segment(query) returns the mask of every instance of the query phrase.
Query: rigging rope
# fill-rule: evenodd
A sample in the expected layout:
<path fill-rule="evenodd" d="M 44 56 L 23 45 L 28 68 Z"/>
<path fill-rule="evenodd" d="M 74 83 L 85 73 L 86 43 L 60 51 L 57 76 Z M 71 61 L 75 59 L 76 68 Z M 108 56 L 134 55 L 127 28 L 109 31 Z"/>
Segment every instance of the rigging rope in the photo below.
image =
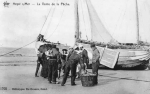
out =
<path fill-rule="evenodd" d="M 2 55 L 0 55 L 0 57 L 7 55 L 14 52 L 19 50 L 35 42 L 36 40 L 33 41 L 21 47 L 9 52 Z"/>
<path fill-rule="evenodd" d="M 59 22 L 54 30 L 51 35 L 48 36 L 48 39 L 54 34 L 58 27 L 62 18 L 63 14 L 64 14 L 65 6 L 64 6 L 61 16 L 60 20 L 59 21 Z"/>
<path fill-rule="evenodd" d="M 123 11 L 124 10 L 121 10 L 122 5 L 121 7 L 120 5 L 119 9 L 120 9 L 122 13 L 120 13 L 119 20 L 118 18 L 117 23 L 119 23 L 119 22 L 121 19 L 122 14 L 124 14 Z M 119 24 L 117 24 L 116 25 L 114 29 L 114 33 L 113 31 L 112 36 L 114 35 L 117 28 Z M 128 0 L 125 6 L 126 8 L 127 6 Z"/>
<path fill-rule="evenodd" d="M 14 52 L 19 50 L 35 42 L 36 42 L 37 39 L 25 45 L 14 50 L 4 54 L 0 55 L 0 57 L 7 55 Z M 51 7 L 49 12 L 46 18 L 46 20 L 45 20 L 39 33 L 40 34 L 45 24 L 50 13 L 52 7 Z"/>
<path fill-rule="evenodd" d="M 40 34 L 43 29 L 44 26 L 46 22 L 51 11 L 52 7 L 51 7 L 49 12 L 47 16 L 45 22 L 44 20 L 44 24 L 43 24 L 39 34 Z M 54 0 L 54 1 L 55 1 L 56 0 Z"/>
<path fill-rule="evenodd" d="M 54 13 L 56 6 L 56 4 L 52 12 L 52 16 L 48 25 L 49 27 L 50 25 L 51 24 Z M 47 26 L 46 32 L 43 34 L 46 35 L 48 31 L 48 27 Z M 58 2 L 58 1 L 59 0 L 55 1 Z"/>

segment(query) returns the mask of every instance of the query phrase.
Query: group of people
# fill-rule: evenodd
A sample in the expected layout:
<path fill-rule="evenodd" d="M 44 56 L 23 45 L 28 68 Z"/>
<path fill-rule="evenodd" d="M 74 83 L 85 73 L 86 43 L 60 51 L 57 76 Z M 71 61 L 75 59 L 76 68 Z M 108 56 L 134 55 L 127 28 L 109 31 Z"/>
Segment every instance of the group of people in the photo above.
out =
<path fill-rule="evenodd" d="M 61 67 L 62 62 L 61 62 L 63 58 L 62 54 L 59 52 L 59 48 L 55 47 L 57 46 L 53 44 L 51 44 L 44 43 L 43 39 L 44 41 L 43 35 L 39 35 L 38 39 L 37 37 L 36 47 L 37 57 L 38 57 L 36 70 L 35 75 L 35 77 L 38 77 L 38 72 L 41 65 L 42 67 L 41 72 L 41 76 L 45 78 L 48 78 L 49 83 L 57 84 L 55 83 L 57 83 L 56 79 L 59 75 L 58 73 L 58 69 L 61 69 L 58 67 Z"/>
<path fill-rule="evenodd" d="M 64 86 L 66 82 L 70 72 L 71 70 L 71 84 L 72 86 L 76 85 L 75 82 L 76 77 L 80 77 L 81 75 L 86 73 L 86 69 L 88 65 L 89 67 L 89 62 L 88 53 L 86 49 L 81 45 L 76 46 L 72 47 L 69 48 L 69 52 L 67 56 L 66 54 L 67 50 L 62 50 L 63 53 L 60 53 L 59 48 L 55 47 L 57 46 L 53 44 L 48 44 L 43 42 L 44 36 L 40 34 L 37 39 L 36 46 L 36 50 L 38 59 L 37 62 L 37 66 L 35 74 L 35 77 L 38 77 L 38 71 L 41 64 L 42 67 L 41 72 L 41 76 L 45 78 L 48 78 L 49 83 L 55 84 L 59 84 L 60 82 L 57 81 L 57 78 L 60 78 L 60 74 L 61 70 L 65 70 L 62 72 L 64 73 L 63 76 L 61 84 L 61 86 Z M 98 78 L 98 72 L 99 62 L 100 54 L 98 50 L 93 43 L 92 45 L 91 43 L 92 52 L 93 50 L 92 65 L 92 73 L 97 75 Z M 98 79 L 96 82 L 98 83 Z"/>

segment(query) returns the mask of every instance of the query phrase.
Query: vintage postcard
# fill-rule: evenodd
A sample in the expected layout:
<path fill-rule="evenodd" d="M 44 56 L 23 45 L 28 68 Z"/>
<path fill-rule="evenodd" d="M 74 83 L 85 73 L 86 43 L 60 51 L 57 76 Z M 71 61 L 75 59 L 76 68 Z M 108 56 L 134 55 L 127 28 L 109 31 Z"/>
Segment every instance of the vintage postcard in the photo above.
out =
<path fill-rule="evenodd" d="M 150 13 L 150 0 L 0 0 L 0 94 L 78 94 L 130 94 L 150 94 L 150 67 L 149 63 L 150 55 Z"/>

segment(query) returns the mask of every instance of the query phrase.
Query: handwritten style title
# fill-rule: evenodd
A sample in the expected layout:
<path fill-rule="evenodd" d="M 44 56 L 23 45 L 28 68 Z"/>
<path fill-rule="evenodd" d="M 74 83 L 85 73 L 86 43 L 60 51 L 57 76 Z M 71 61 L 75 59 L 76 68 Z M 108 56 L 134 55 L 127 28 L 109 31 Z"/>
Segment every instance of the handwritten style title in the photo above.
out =
<path fill-rule="evenodd" d="M 34 3 L 25 2 L 23 3 L 18 3 L 16 2 L 10 3 L 6 1 L 3 3 L 4 7 L 9 7 L 9 5 L 13 5 L 18 6 L 23 5 L 24 6 L 33 5 L 37 5 L 38 6 L 43 5 L 48 6 L 46 5 L 51 6 L 69 6 L 70 4 L 65 2 L 55 3 L 47 3 L 43 2 L 39 3 L 40 2 Z"/>

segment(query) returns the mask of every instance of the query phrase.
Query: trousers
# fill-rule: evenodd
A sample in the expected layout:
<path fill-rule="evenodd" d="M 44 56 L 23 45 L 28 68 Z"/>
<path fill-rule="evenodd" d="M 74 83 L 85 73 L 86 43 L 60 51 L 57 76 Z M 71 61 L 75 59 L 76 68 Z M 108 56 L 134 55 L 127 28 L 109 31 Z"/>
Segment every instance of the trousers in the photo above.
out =
<path fill-rule="evenodd" d="M 51 82 L 56 82 L 57 75 L 57 71 L 58 67 L 57 60 L 49 60 L 48 63 L 48 81 L 50 82 L 53 81 Z"/>
<path fill-rule="evenodd" d="M 45 78 L 48 77 L 48 63 L 46 58 L 43 59 L 43 64 L 41 72 L 41 76 Z"/>
<path fill-rule="evenodd" d="M 37 75 L 41 64 L 42 67 L 43 62 L 42 57 L 38 57 L 36 69 L 35 74 L 36 77 Z"/>
<path fill-rule="evenodd" d="M 69 73 L 71 69 L 71 83 L 72 85 L 75 84 L 76 73 L 76 69 L 77 65 L 75 61 L 73 60 L 69 60 L 66 64 L 65 68 L 65 72 L 63 77 L 62 84 L 65 84 L 67 80 L 67 78 L 69 74 Z"/>
<path fill-rule="evenodd" d="M 93 62 L 92 65 L 92 73 L 95 74 L 96 74 L 97 78 L 95 82 L 97 85 L 98 81 L 98 74 L 99 62 L 97 61 L 98 62 Z"/>

